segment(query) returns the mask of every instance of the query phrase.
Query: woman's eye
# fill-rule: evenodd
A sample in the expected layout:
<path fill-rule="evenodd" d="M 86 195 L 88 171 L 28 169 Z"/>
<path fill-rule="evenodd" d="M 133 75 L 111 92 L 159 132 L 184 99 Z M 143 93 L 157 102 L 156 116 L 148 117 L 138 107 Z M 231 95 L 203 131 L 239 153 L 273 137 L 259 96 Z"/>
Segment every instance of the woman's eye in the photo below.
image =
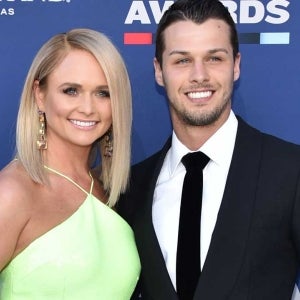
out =
<path fill-rule="evenodd" d="M 65 89 L 64 88 L 63 93 L 70 95 L 76 95 L 77 93 L 77 89 L 72 87 L 69 87 Z"/>
<path fill-rule="evenodd" d="M 98 90 L 96 94 L 100 97 L 105 97 L 109 98 L 110 96 L 110 95 L 109 91 L 105 90 Z"/>

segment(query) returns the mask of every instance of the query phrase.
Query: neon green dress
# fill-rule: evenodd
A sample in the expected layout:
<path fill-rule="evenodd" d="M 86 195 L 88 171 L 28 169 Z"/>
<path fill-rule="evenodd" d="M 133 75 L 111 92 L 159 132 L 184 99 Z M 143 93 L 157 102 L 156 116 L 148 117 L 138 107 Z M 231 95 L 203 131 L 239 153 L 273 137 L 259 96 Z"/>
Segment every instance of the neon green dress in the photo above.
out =
<path fill-rule="evenodd" d="M 90 192 L 84 190 L 70 178 L 47 167 L 51 171 L 62 176 L 73 183 L 82 191 L 87 194 L 87 198 L 75 213 L 66 220 L 38 238 L 13 259 L 0 274 L 0 300 L 128 300 L 135 288 L 140 272 L 140 263 L 132 231 L 130 227 L 119 215 L 92 195 L 93 179 Z"/>

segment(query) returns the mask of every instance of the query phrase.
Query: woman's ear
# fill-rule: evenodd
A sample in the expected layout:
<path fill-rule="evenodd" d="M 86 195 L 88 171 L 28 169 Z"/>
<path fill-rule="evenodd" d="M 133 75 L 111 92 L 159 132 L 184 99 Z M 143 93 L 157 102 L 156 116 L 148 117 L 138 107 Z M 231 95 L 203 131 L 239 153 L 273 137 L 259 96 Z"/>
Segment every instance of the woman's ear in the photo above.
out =
<path fill-rule="evenodd" d="M 41 89 L 40 85 L 38 80 L 35 80 L 33 86 L 33 91 L 35 99 L 37 105 L 39 110 L 41 111 L 45 111 L 44 103 L 45 95 L 45 91 Z"/>

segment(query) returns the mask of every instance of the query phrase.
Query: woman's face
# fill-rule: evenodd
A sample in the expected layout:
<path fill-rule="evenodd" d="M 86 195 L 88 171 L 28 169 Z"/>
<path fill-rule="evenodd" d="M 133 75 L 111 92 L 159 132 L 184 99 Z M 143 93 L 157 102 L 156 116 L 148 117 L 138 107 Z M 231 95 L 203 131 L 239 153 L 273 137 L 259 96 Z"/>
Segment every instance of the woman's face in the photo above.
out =
<path fill-rule="evenodd" d="M 60 143 L 85 147 L 90 147 L 94 141 L 105 134 L 112 124 L 112 113 L 110 95 L 106 78 L 100 65 L 93 55 L 88 52 L 83 50 L 73 49 L 67 55 L 48 77 L 45 89 L 35 85 L 35 94 L 38 106 L 40 110 L 45 112 L 47 124 L 47 135 L 48 147 L 50 148 L 53 143 L 56 147 Z"/>

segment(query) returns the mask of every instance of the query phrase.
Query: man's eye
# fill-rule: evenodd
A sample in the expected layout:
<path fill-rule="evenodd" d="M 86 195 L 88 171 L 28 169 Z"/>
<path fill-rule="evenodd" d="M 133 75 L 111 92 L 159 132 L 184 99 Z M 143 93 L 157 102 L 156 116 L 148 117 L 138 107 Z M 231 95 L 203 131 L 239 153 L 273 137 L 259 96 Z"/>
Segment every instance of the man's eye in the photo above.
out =
<path fill-rule="evenodd" d="M 64 88 L 63 93 L 70 95 L 76 95 L 77 93 L 77 89 L 72 87 L 69 87 L 65 89 Z"/>
<path fill-rule="evenodd" d="M 187 58 L 182 58 L 184 59 L 180 59 L 175 62 L 178 64 L 184 64 L 189 62 L 189 59 Z"/>
<path fill-rule="evenodd" d="M 211 56 L 209 60 L 213 62 L 217 62 L 221 61 L 221 58 L 216 56 L 212 56 L 212 58 Z"/>

